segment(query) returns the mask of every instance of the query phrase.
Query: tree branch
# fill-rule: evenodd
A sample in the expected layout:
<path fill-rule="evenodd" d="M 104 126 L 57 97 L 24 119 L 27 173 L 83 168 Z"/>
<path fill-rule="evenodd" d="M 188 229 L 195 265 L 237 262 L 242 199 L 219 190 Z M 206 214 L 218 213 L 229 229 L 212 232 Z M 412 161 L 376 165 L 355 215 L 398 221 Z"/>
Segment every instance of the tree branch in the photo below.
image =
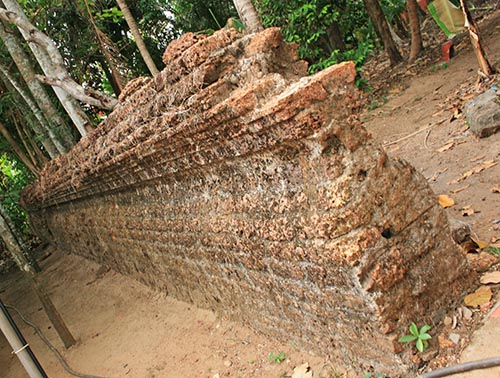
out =
<path fill-rule="evenodd" d="M 6 21 L 14 24 L 18 27 L 22 29 L 30 35 L 30 39 L 45 50 L 52 62 L 55 75 L 55 78 L 45 78 L 52 82 L 42 80 L 38 75 L 37 78 L 43 82 L 58 86 L 64 89 L 67 93 L 81 101 L 105 109 L 111 110 L 118 104 L 116 99 L 103 93 L 94 90 L 91 96 L 88 95 L 83 87 L 71 78 L 65 66 L 64 61 L 52 39 L 38 29 L 28 21 L 17 14 L 0 7 L 0 18 Z M 99 98 L 95 98 L 97 93 Z"/>
<path fill-rule="evenodd" d="M 77 99 L 90 105 L 96 106 L 96 107 L 110 110 L 114 109 L 118 102 L 115 98 L 104 94 L 91 88 L 86 89 L 74 82 L 71 78 L 67 77 L 62 79 L 56 78 L 51 78 L 41 75 L 34 75 L 38 80 L 45 84 L 59 87 L 65 90 L 68 94 Z"/>

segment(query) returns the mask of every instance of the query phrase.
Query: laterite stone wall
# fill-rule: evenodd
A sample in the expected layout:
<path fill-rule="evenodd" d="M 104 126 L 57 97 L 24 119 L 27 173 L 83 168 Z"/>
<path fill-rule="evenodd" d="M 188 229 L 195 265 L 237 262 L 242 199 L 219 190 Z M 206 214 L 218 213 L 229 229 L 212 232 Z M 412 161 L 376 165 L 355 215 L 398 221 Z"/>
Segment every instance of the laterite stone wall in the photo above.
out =
<path fill-rule="evenodd" d="M 106 264 L 176 298 L 209 308 L 246 324 L 266 334 L 320 353 L 340 357 L 359 372 L 371 366 L 392 376 L 405 375 L 407 359 L 397 339 L 406 332 L 410 321 L 431 323 L 441 318 L 471 283 L 467 262 L 450 237 L 446 218 L 424 178 L 405 162 L 393 160 L 373 142 L 358 120 L 359 94 L 354 84 L 356 72 L 352 62 L 334 66 L 308 77 L 306 64 L 298 60 L 293 46 L 284 43 L 278 29 L 268 29 L 258 34 L 242 36 L 232 29 L 224 29 L 209 37 L 188 34 L 171 44 L 163 56 L 167 67 L 154 79 L 140 78 L 129 84 L 121 97 L 119 107 L 96 129 L 70 152 L 49 164 L 36 184 L 26 191 L 23 198 L 37 233 L 65 250 Z"/>

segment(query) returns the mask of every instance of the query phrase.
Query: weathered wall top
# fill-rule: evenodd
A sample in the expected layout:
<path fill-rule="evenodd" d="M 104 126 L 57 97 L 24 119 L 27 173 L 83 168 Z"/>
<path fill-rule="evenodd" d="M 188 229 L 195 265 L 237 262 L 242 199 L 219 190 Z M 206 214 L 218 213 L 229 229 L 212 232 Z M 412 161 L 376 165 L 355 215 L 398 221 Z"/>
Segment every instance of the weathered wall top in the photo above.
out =
<path fill-rule="evenodd" d="M 227 28 L 208 37 L 189 34 L 171 44 L 163 56 L 167 66 L 155 79 L 139 79 L 128 85 L 120 100 L 120 105 L 98 129 L 81 141 L 71 152 L 49 164 L 38 182 L 26 192 L 24 198 L 37 232 L 66 250 L 110 264 L 116 269 L 183 300 L 215 310 L 271 335 L 320 352 L 340 356 L 360 372 L 368 366 L 395 376 L 405 373 L 407 360 L 397 341 L 412 320 L 421 324 L 439 319 L 471 283 L 467 262 L 449 236 L 446 218 L 423 177 L 406 163 L 390 159 L 369 137 L 358 121 L 359 94 L 354 85 L 355 69 L 351 62 L 329 68 L 313 76 L 306 76 L 306 64 L 298 60 L 293 46 L 284 43 L 277 28 L 245 36 Z"/>

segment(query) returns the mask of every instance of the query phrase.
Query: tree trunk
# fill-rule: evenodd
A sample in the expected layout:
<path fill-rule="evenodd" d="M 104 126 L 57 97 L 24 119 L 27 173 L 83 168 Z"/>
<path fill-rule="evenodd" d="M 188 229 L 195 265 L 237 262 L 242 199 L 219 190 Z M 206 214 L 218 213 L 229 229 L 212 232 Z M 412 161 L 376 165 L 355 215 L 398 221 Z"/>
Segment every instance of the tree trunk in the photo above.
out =
<path fill-rule="evenodd" d="M 39 173 L 43 168 L 43 166 L 49 161 L 45 157 L 41 152 L 37 145 L 33 143 L 32 138 L 25 133 L 24 127 L 20 126 L 15 116 L 11 113 L 11 119 L 16 129 L 17 133 L 23 144 L 25 150 L 28 154 L 30 158 L 37 170 Z"/>
<path fill-rule="evenodd" d="M 0 236 L 4 242 L 8 250 L 11 254 L 15 262 L 22 271 L 34 274 L 41 271 L 36 261 L 31 256 L 20 239 L 16 235 L 15 230 L 11 221 L 0 203 Z"/>
<path fill-rule="evenodd" d="M 459 0 L 465 17 L 465 27 L 468 29 L 471 42 L 474 51 L 481 71 L 486 77 L 490 77 L 494 73 L 494 69 L 490 64 L 484 51 L 482 47 L 479 31 L 470 13 L 467 5 L 464 0 Z"/>
<path fill-rule="evenodd" d="M 30 128 L 22 121 L 25 121 L 24 118 L 16 119 L 16 115 L 12 115 L 13 121 L 16 124 L 16 128 L 19 128 L 21 133 L 23 133 L 31 147 L 31 151 L 36 155 L 37 160 L 42 168 L 47 163 L 50 161 L 45 155 L 38 145 L 34 139 Z"/>
<path fill-rule="evenodd" d="M 53 87 L 54 91 L 76 127 L 83 137 L 87 134 L 86 126 L 89 122 L 88 118 L 79 105 L 73 98 L 62 89 L 58 87 Z M 38 31 L 33 27 L 26 30 L 18 26 L 19 29 L 25 40 L 29 42 L 29 45 L 37 61 L 46 75 L 52 77 L 57 75 L 54 62 L 51 59 L 48 52 L 46 51 L 40 46 L 32 41 L 32 35 L 31 31 Z M 32 26 L 29 22 L 18 2 L 15 0 L 2 0 L 7 9 L 14 13 L 13 17 L 17 15 L 19 20 L 24 21 L 24 25 L 28 24 Z M 0 9 L 0 13 L 7 16 L 5 9 Z M 13 21 L 6 17 L 9 22 L 13 22 Z"/>
<path fill-rule="evenodd" d="M 343 34 L 338 23 L 337 22 L 333 22 L 329 27 L 327 31 L 329 43 L 332 47 L 332 51 L 334 50 L 338 50 L 342 52 L 346 51 L 346 46 L 344 40 Z"/>
<path fill-rule="evenodd" d="M 83 0 L 86 12 L 81 9 L 77 0 L 73 0 L 75 8 L 81 13 L 84 18 L 86 13 L 92 27 L 93 33 L 100 47 L 100 50 L 108 67 L 102 66 L 116 96 L 118 97 L 126 83 L 126 79 L 120 72 L 116 63 L 118 53 L 119 55 L 118 49 L 110 39 L 100 30 L 96 24 L 91 10 L 88 3 L 88 0 Z"/>
<path fill-rule="evenodd" d="M 257 12 L 251 0 L 232 0 L 235 6 L 238 13 L 239 17 L 246 27 L 247 31 L 251 33 L 257 32 L 263 30 L 263 26 L 261 22 Z"/>
<path fill-rule="evenodd" d="M 39 109 L 31 98 L 15 79 L 11 76 L 7 69 L 0 63 L 0 75 L 5 83 L 14 89 L 14 90 L 26 104 L 35 117 L 35 122 L 33 122 L 32 126 L 35 132 L 39 137 L 42 144 L 47 151 L 50 157 L 53 158 L 61 154 L 66 152 L 65 148 L 58 141 L 54 136 Z"/>
<path fill-rule="evenodd" d="M 35 77 L 34 65 L 27 55 L 17 34 L 3 21 L 0 23 L 0 37 L 3 41 L 7 49 L 28 87 L 36 102 L 43 114 L 46 120 L 51 120 L 52 126 L 59 130 L 55 133 L 62 136 L 64 144 L 67 149 L 71 148 L 76 142 L 71 134 L 69 127 L 57 110 L 42 84 Z"/>
<path fill-rule="evenodd" d="M 378 0 L 363 0 L 368 12 L 370 18 L 376 31 L 379 36 L 392 65 L 395 65 L 401 62 L 403 59 L 397 48 L 395 43 L 393 39 L 386 19 Z"/>
<path fill-rule="evenodd" d="M 2 122 L 0 122 L 0 132 L 4 137 L 12 148 L 14 152 L 19 158 L 28 168 L 35 176 L 39 177 L 39 172 L 29 157 L 25 153 L 18 143 L 13 138 L 8 130 Z"/>
<path fill-rule="evenodd" d="M 35 42 L 42 47 L 50 60 L 51 64 L 51 75 L 44 77 L 40 75 L 36 75 L 37 79 L 43 82 L 60 87 L 69 94 L 81 101 L 100 108 L 111 110 L 117 105 L 117 100 L 112 97 L 89 88 L 85 89 L 71 78 L 65 66 L 64 61 L 57 48 L 53 40 L 43 33 L 30 23 L 24 14 L 17 13 L 0 8 L 0 17 L 5 20 L 13 23 L 22 31 L 29 33 L 29 42 Z M 4 0 L 5 3 L 12 0 Z"/>
<path fill-rule="evenodd" d="M 416 0 L 407 0 L 407 9 L 409 20 L 411 35 L 411 44 L 410 53 L 408 61 L 409 64 L 412 64 L 418 56 L 422 50 L 422 40 L 420 28 L 420 24 L 418 10 L 418 5 Z"/>
<path fill-rule="evenodd" d="M 128 7 L 125 0 L 116 0 L 118 5 L 121 10 L 133 36 L 138 48 L 140 53 L 148 68 L 152 75 L 155 76 L 159 73 L 159 71 L 154 62 L 142 38 L 137 25 L 133 16 Z"/>

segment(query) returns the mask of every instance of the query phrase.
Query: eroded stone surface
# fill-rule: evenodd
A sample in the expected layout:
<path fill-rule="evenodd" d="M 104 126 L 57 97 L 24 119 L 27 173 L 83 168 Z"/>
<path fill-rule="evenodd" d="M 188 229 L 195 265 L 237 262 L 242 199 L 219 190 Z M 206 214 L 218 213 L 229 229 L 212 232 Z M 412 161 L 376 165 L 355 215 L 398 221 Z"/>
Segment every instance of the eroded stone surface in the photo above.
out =
<path fill-rule="evenodd" d="M 481 138 L 487 137 L 494 134 L 500 130 L 500 90 L 495 86 L 466 103 L 464 109 L 468 123 L 472 132 Z"/>
<path fill-rule="evenodd" d="M 107 120 L 66 155 L 50 163 L 34 186 L 25 192 L 24 200 L 38 233 L 65 250 L 103 262 L 164 292 L 239 320 L 265 333 L 315 351 L 341 357 L 359 372 L 372 365 L 377 371 L 405 375 L 408 361 L 397 342 L 412 320 L 422 325 L 440 319 L 469 286 L 472 278 L 467 262 L 450 237 L 447 220 L 424 178 L 406 163 L 391 159 L 370 138 L 358 121 L 359 94 L 354 85 L 355 69 L 352 63 L 343 63 L 308 77 L 305 63 L 298 60 L 293 46 L 284 44 L 277 29 L 269 29 L 252 36 L 242 36 L 231 30 L 222 30 L 207 38 L 186 37 L 167 51 L 168 65 L 154 80 L 136 81 Z"/>

